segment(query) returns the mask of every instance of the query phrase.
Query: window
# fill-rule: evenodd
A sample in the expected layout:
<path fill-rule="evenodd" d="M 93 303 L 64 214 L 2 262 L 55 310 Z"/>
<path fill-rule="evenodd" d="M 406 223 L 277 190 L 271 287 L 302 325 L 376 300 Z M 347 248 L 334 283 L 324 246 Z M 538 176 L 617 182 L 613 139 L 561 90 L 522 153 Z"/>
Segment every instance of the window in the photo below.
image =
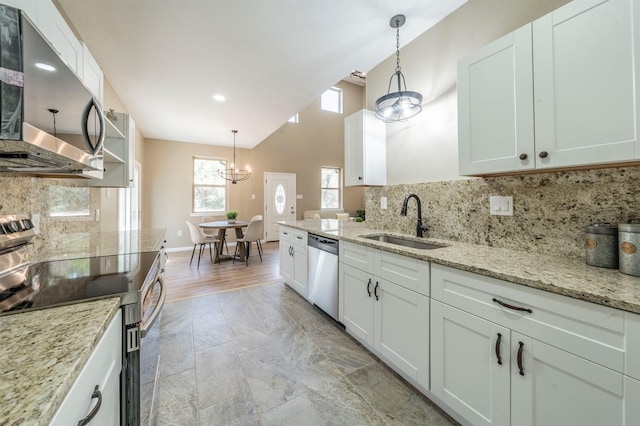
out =
<path fill-rule="evenodd" d="M 299 116 L 300 115 L 296 114 L 295 115 L 291 117 L 288 121 L 288 122 L 293 123 L 299 123 Z"/>
<path fill-rule="evenodd" d="M 327 167 L 321 167 L 321 209 L 339 209 L 341 206 L 341 171 L 339 168 Z"/>
<path fill-rule="evenodd" d="M 218 170 L 227 168 L 227 160 L 210 158 L 202 158 L 194 157 L 193 170 L 193 213 L 223 212 L 226 211 L 226 180 L 219 176 Z"/>
<path fill-rule="evenodd" d="M 338 113 L 342 113 L 342 90 L 336 87 L 332 87 L 321 95 L 321 109 L 327 111 Z"/>

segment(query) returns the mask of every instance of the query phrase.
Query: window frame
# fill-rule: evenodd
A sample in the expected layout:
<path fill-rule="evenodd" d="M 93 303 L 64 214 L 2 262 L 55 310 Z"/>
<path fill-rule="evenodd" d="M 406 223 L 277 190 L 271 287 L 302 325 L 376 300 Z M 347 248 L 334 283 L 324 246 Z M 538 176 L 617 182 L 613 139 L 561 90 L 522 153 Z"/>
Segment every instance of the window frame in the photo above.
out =
<path fill-rule="evenodd" d="M 343 208 L 343 170 L 341 167 L 331 166 L 321 166 L 320 175 L 320 200 L 321 210 L 339 210 Z M 338 170 L 338 188 L 330 187 L 324 187 L 322 180 L 323 171 L 324 169 Z M 322 195 L 325 190 L 338 190 L 338 207 L 323 207 L 323 199 Z"/>
<path fill-rule="evenodd" d="M 196 169 L 195 164 L 197 160 L 214 161 L 223 163 L 225 168 L 229 163 L 228 159 L 219 157 L 197 156 L 192 156 L 192 188 L 191 192 L 192 200 L 192 206 L 191 210 L 193 215 L 218 215 L 224 213 L 228 210 L 227 206 L 229 205 L 229 188 L 228 186 L 229 182 L 225 179 L 224 185 L 200 184 L 195 183 L 196 178 L 195 173 Z M 212 188 L 224 188 L 224 207 L 222 210 L 218 210 L 196 211 L 195 206 L 196 196 L 195 192 L 197 187 Z"/>
<path fill-rule="evenodd" d="M 343 114 L 343 105 L 344 101 L 343 90 L 337 87 L 333 86 L 321 94 L 320 103 L 320 110 L 330 112 L 332 113 Z M 338 95 L 338 111 L 330 109 L 323 108 L 323 99 L 324 95 L 329 92 L 336 92 Z"/>

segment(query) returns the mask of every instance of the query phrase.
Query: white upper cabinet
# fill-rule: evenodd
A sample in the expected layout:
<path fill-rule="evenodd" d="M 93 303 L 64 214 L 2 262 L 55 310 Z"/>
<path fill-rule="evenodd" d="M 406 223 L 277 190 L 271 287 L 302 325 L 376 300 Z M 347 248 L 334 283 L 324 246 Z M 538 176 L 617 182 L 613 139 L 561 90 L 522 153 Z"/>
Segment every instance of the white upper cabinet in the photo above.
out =
<path fill-rule="evenodd" d="M 103 187 L 115 187 L 128 188 L 133 186 L 134 182 L 136 128 L 135 123 L 130 115 L 122 113 L 116 113 L 117 119 L 114 123 L 105 118 L 106 131 L 105 132 L 105 140 L 103 149 L 104 159 L 104 172 L 102 180 L 94 180 L 88 181 L 88 186 Z"/>
<path fill-rule="evenodd" d="M 381 186 L 386 184 L 386 126 L 384 122 L 375 118 L 375 112 L 363 109 L 345 119 L 345 186 Z"/>
<path fill-rule="evenodd" d="M 639 6 L 632 0 L 587 0 L 572 2 L 496 41 L 459 61 L 458 87 L 459 105 L 459 163 L 461 175 L 478 175 L 550 168 L 560 168 L 637 161 L 640 157 L 640 145 L 637 135 L 639 96 L 637 68 L 640 64 Z"/>
<path fill-rule="evenodd" d="M 84 83 L 101 105 L 103 104 L 103 86 L 104 76 L 103 72 L 84 42 L 82 43 L 83 49 L 83 79 Z"/>
<path fill-rule="evenodd" d="M 541 168 L 603 163 L 638 159 L 638 137 L 636 127 L 638 115 L 638 74 L 640 38 L 635 32 L 640 29 L 637 18 L 640 6 L 635 0 L 611 0 L 607 1 L 575 1 L 533 22 L 533 53 L 535 100 L 536 167 Z M 542 158 L 544 152 L 548 153 L 547 158 Z"/>
<path fill-rule="evenodd" d="M 533 104 L 531 23 L 461 59 L 458 65 L 459 154 L 460 175 L 491 173 L 500 170 L 526 170 L 534 167 L 536 161 L 520 160 L 519 156 L 524 153 L 534 153 L 534 125 Z"/>
<path fill-rule="evenodd" d="M 38 3 L 39 10 L 36 24 L 41 32 L 60 56 L 77 75 L 83 77 L 83 49 L 82 44 L 75 35 L 62 16 L 54 4 L 50 1 L 42 1 Z"/>

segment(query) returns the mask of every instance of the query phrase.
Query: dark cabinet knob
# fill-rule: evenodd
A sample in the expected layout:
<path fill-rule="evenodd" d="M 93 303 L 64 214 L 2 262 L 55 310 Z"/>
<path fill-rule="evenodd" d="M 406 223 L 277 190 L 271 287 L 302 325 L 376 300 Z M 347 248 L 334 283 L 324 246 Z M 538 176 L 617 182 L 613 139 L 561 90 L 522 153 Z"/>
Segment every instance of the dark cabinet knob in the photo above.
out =
<path fill-rule="evenodd" d="M 528 157 L 528 155 L 524 153 L 522 154 L 520 154 L 519 159 L 522 160 L 526 160 Z"/>
<path fill-rule="evenodd" d="M 539 153 L 539 157 L 544 159 L 548 157 L 548 152 L 544 151 L 543 151 Z"/>
<path fill-rule="evenodd" d="M 360 176 L 359 175 L 358 180 L 362 180 L 364 178 Z"/>

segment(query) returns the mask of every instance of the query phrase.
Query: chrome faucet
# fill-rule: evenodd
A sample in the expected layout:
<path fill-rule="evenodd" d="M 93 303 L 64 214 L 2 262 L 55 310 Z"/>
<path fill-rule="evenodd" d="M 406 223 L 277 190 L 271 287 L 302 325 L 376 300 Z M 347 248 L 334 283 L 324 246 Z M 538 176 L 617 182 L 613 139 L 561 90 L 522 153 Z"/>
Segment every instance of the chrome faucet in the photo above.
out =
<path fill-rule="evenodd" d="M 415 198 L 417 205 L 417 212 L 418 216 L 416 228 L 416 237 L 423 237 L 423 232 L 428 231 L 430 226 L 422 226 L 421 207 L 421 202 L 418 196 L 412 193 L 405 196 L 402 207 L 400 212 L 401 216 L 407 216 L 407 208 L 409 199 Z"/>

